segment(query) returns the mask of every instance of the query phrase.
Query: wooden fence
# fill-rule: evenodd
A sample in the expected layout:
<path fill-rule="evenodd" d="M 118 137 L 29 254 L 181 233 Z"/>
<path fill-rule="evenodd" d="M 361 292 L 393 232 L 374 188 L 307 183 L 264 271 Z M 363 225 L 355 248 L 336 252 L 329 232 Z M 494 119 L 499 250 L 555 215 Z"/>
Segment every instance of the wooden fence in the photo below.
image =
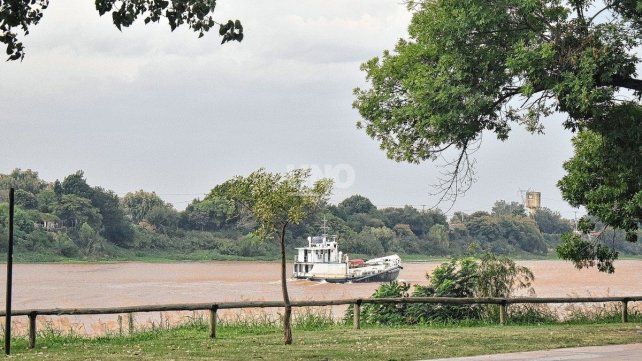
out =
<path fill-rule="evenodd" d="M 361 298 L 315 301 L 291 301 L 291 307 L 308 307 L 346 305 L 354 305 L 354 329 L 360 329 L 360 310 L 362 304 L 412 304 L 416 303 L 433 304 L 466 305 L 471 304 L 492 304 L 500 306 L 499 322 L 503 325 L 507 322 L 507 307 L 512 304 L 550 304 L 573 303 L 594 303 L 617 302 L 621 303 L 621 322 L 628 322 L 628 303 L 642 301 L 642 296 L 632 296 L 628 297 L 541 297 L 491 298 L 418 297 L 398 298 Z M 286 305 L 281 301 L 249 301 L 241 302 L 201 303 L 134 306 L 103 308 L 64 308 L 13 310 L 11 316 L 27 316 L 29 320 L 29 347 L 34 348 L 36 344 L 36 317 L 42 315 L 93 315 L 116 314 L 128 314 L 129 331 L 132 332 L 134 327 L 133 314 L 146 312 L 183 311 L 210 311 L 210 338 L 216 338 L 217 311 L 223 309 L 268 308 L 282 308 Z M 6 317 L 6 312 L 0 311 L 0 317 Z"/>

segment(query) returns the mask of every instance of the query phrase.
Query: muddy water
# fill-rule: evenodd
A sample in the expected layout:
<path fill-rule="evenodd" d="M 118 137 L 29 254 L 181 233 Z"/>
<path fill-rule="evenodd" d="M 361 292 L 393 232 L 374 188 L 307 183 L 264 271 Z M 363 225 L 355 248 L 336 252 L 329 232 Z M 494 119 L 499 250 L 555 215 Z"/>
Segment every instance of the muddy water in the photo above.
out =
<path fill-rule="evenodd" d="M 103 307 L 154 304 L 214 302 L 250 300 L 280 300 L 279 263 L 247 262 L 192 262 L 187 263 L 48 264 L 20 264 L 14 266 L 14 309 L 66 307 Z M 520 264 L 530 267 L 536 278 L 534 288 L 538 296 L 637 295 L 642 293 L 642 260 L 618 261 L 615 274 L 610 275 L 597 272 L 595 269 L 577 270 L 567 262 L 546 260 L 542 261 L 521 261 Z M 357 297 L 366 297 L 372 294 L 378 284 L 340 284 L 318 283 L 300 280 L 290 280 L 288 284 L 292 300 L 316 300 Z M 96 334 L 118 330 L 117 316 L 52 317 L 40 320 L 57 329 L 72 329 L 81 333 Z M 425 273 L 433 270 L 439 263 L 407 263 L 399 276 L 400 280 L 412 283 L 426 283 Z M 165 313 L 162 317 L 158 315 L 137 315 L 137 324 L 176 322 L 186 313 Z M 0 293 L 4 295 L 5 280 L 1 279 Z M 24 327 L 24 320 L 17 318 L 18 327 Z M 332 312 L 341 313 L 343 309 L 335 308 Z"/>

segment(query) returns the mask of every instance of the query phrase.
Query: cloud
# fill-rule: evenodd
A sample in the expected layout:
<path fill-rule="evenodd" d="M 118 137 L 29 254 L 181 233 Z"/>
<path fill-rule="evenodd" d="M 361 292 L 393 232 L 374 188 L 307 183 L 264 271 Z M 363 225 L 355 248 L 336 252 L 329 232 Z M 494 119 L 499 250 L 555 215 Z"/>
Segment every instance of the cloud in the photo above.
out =
<path fill-rule="evenodd" d="M 429 185 L 434 183 L 439 171 L 432 165 L 399 164 L 386 159 L 375 142 L 354 127 L 359 115 L 351 108 L 353 88 L 364 83 L 359 64 L 391 47 L 406 33 L 410 15 L 402 3 L 388 0 L 282 0 L 278 1 L 218 0 L 216 19 L 242 19 L 246 36 L 243 42 L 222 45 L 215 31 L 198 40 L 196 34 L 181 28 L 172 33 L 166 23 L 145 25 L 139 23 L 119 33 L 108 16 L 99 17 L 91 0 L 53 1 L 40 24 L 24 40 L 28 53 L 23 63 L 0 63 L 0 103 L 3 140 L 0 144 L 0 173 L 18 167 L 38 169 L 48 179 L 59 178 L 78 169 L 85 169 L 90 181 L 121 192 L 142 188 L 163 193 L 205 193 L 219 181 L 263 166 L 282 172 L 290 165 L 351 165 L 354 169 L 354 186 L 336 191 L 334 200 L 359 192 L 382 204 L 432 204 Z M 543 138 L 518 133 L 507 143 L 488 141 L 479 153 L 480 181 L 458 207 L 469 208 L 489 207 L 496 198 L 515 199 L 517 189 L 531 187 L 556 195 L 555 181 L 559 178 L 561 161 L 569 156 L 568 135 L 560 132 Z M 539 169 L 538 178 L 527 172 L 515 172 L 521 162 L 529 162 L 539 154 L 524 151 L 525 139 L 549 161 L 551 169 Z M 507 149 L 517 155 L 513 162 L 496 162 Z M 182 202 L 186 199 L 168 199 L 172 202 Z"/>

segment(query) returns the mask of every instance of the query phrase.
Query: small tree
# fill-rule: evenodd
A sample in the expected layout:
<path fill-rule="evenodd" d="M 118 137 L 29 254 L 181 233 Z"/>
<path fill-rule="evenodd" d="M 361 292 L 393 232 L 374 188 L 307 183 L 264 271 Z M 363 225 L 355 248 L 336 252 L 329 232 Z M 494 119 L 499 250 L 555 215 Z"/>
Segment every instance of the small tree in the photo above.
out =
<path fill-rule="evenodd" d="M 283 298 L 285 309 L 283 320 L 285 344 L 292 344 L 291 319 L 292 309 L 288 293 L 286 281 L 286 267 L 285 236 L 288 225 L 299 223 L 325 203 L 331 191 L 332 183 L 331 179 L 322 179 L 314 183 L 311 187 L 307 185 L 310 175 L 310 170 L 296 170 L 283 174 L 266 172 L 263 168 L 246 177 L 238 176 L 225 183 L 226 195 L 234 205 L 237 213 L 245 211 L 251 213 L 258 224 L 258 228 L 255 232 L 262 240 L 271 237 L 278 237 L 280 243 L 281 261 L 281 282 Z"/>

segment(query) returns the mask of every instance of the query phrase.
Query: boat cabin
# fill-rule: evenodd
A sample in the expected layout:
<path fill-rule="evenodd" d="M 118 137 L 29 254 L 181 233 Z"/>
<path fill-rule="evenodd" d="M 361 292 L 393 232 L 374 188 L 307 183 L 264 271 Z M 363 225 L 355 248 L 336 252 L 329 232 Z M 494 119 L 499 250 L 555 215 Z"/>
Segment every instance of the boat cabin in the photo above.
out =
<path fill-rule="evenodd" d="M 308 246 L 297 248 L 297 254 L 294 261 L 294 277 L 299 278 L 309 278 L 314 275 L 325 274 L 331 274 L 335 275 L 340 274 L 346 275 L 347 271 L 347 261 L 344 257 L 342 252 L 338 250 L 337 243 L 337 236 L 330 236 L 324 235 L 322 236 L 308 237 Z M 316 271 L 312 272 L 313 268 Z"/>

